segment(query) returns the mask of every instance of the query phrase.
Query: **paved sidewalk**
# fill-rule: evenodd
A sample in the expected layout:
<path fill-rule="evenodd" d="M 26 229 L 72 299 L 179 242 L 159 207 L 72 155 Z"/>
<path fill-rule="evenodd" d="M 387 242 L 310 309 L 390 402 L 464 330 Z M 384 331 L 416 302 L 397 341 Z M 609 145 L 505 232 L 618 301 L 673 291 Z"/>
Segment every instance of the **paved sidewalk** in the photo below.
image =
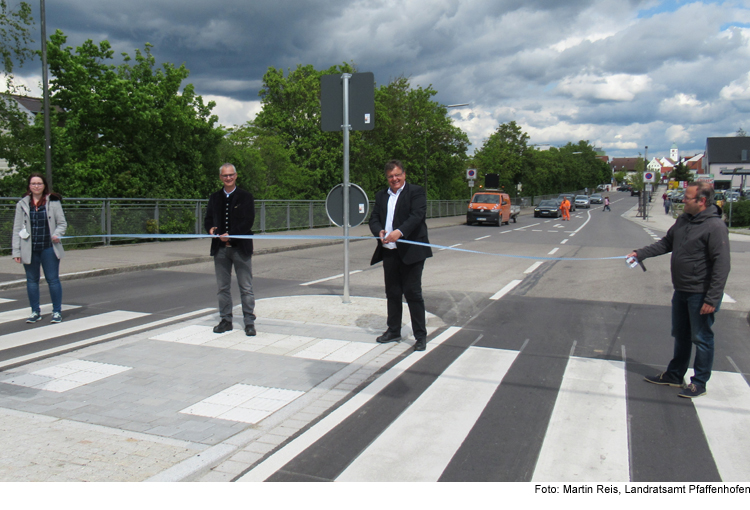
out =
<path fill-rule="evenodd" d="M 650 205 L 646 220 L 638 216 L 638 207 L 637 205 L 622 214 L 622 217 L 639 224 L 645 227 L 666 233 L 674 224 L 676 220 L 671 214 L 665 214 L 662 200 L 660 194 L 659 197 L 654 196 Z M 750 229 L 747 234 L 741 233 L 729 233 L 730 242 L 750 242 Z M 661 193 L 661 189 L 659 192 L 654 192 L 654 194 Z"/>

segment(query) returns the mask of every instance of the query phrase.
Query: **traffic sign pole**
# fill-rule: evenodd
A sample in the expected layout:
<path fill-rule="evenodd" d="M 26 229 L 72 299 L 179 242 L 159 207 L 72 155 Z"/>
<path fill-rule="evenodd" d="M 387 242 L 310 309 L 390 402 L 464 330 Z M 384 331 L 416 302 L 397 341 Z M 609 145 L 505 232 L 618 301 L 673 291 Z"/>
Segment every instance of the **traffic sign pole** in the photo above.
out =
<path fill-rule="evenodd" d="M 343 209 L 344 248 L 344 278 L 343 303 L 350 303 L 349 280 L 349 231 L 350 227 L 349 214 L 349 136 L 351 127 L 349 124 L 349 80 L 352 75 L 347 73 L 342 74 L 343 86 L 343 136 L 344 154 Z"/>

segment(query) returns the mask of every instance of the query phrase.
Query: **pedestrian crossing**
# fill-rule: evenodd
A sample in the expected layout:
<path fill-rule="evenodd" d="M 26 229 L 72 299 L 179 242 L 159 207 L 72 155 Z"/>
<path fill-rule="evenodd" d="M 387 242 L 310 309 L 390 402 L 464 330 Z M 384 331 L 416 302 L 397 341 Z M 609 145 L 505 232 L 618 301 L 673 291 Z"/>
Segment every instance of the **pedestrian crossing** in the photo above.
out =
<path fill-rule="evenodd" d="M 40 306 L 43 321 L 28 325 L 25 321 L 30 312 L 26 304 L 10 299 L 3 299 L 0 303 L 0 369 L 40 357 L 87 345 L 125 334 L 132 334 L 145 329 L 211 312 L 214 309 L 203 309 L 167 319 L 151 320 L 151 314 L 147 313 L 121 310 L 99 311 L 72 304 L 62 303 L 63 323 L 49 324 L 52 305 L 48 303 Z M 17 308 L 20 304 L 24 308 Z"/>
<path fill-rule="evenodd" d="M 695 400 L 677 398 L 678 389 L 647 384 L 643 379 L 626 361 L 569 356 L 558 385 L 551 414 L 539 418 L 547 421 L 544 433 L 530 439 L 529 446 L 512 459 L 503 458 L 502 449 L 493 457 L 484 456 L 482 468 L 492 473 L 497 465 L 532 466 L 528 473 L 515 481 L 588 483 L 592 482 L 747 481 L 750 477 L 750 444 L 746 432 L 750 426 L 750 387 L 742 374 L 714 371 L 707 395 Z M 496 409 L 496 396 L 517 382 L 509 379 L 509 371 L 525 354 L 521 351 L 469 346 L 414 398 L 408 393 L 401 397 L 412 401 L 405 409 L 389 410 L 396 403 L 385 395 L 417 386 L 416 379 L 401 379 L 411 370 L 424 376 L 429 355 L 441 349 L 429 342 L 426 356 L 408 367 L 394 366 L 395 376 L 374 383 L 354 399 L 314 427 L 239 477 L 238 481 L 297 481 L 316 478 L 342 482 L 383 481 L 458 481 L 451 469 L 461 457 L 457 454 L 484 419 L 498 413 L 513 413 L 513 409 Z M 659 413 L 649 417 L 648 428 L 676 427 L 666 432 L 680 437 L 682 427 L 695 429 L 680 420 L 694 420 L 705 436 L 681 438 L 688 453 L 698 442 L 706 445 L 712 456 L 706 461 L 694 457 L 691 462 L 715 464 L 720 479 L 680 480 L 681 466 L 665 466 L 656 479 L 643 479 L 637 474 L 644 471 L 636 464 L 644 461 L 632 458 L 630 406 L 642 400 L 658 407 Z M 526 437 L 524 428 L 503 429 L 499 426 L 489 435 L 484 431 L 483 442 L 474 454 L 481 455 L 492 449 L 498 437 Z M 648 463 L 660 463 L 660 447 L 655 433 Z M 379 415 L 392 417 L 376 431 L 371 430 Z M 508 478 L 500 477 L 494 481 L 509 481 L 519 473 L 508 473 Z M 519 402 L 515 406 L 535 406 L 535 401 Z"/>

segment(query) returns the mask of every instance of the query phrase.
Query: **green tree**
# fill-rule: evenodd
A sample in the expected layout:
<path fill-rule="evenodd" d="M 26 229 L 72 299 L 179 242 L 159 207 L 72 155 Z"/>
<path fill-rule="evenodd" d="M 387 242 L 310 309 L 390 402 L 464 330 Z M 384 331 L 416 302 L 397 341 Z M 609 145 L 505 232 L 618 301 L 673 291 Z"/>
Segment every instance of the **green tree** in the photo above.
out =
<path fill-rule="evenodd" d="M 219 148 L 221 161 L 233 162 L 237 170 L 239 186 L 252 192 L 257 199 L 309 199 L 311 184 L 315 180 L 307 169 L 301 168 L 292 162 L 285 143 L 279 136 L 263 129 L 257 128 L 250 122 L 242 126 L 229 129 Z"/>
<path fill-rule="evenodd" d="M 6 0 L 0 0 L 0 58 L 2 62 L 0 71 L 5 75 L 7 91 L 13 91 L 15 87 L 13 81 L 13 71 L 16 64 L 20 66 L 28 59 L 32 58 L 33 52 L 28 45 L 33 42 L 30 35 L 30 28 L 33 24 L 30 5 L 26 2 L 20 2 L 16 10 L 10 9 Z"/>
<path fill-rule="evenodd" d="M 306 177 L 310 177 L 313 181 L 306 183 L 305 198 L 312 199 L 323 199 L 331 188 L 342 181 L 343 155 L 343 137 L 341 132 L 323 132 L 320 127 L 320 78 L 325 74 L 353 73 L 355 68 L 347 63 L 318 72 L 312 65 L 299 66 L 285 76 L 282 69 L 269 68 L 263 78 L 263 86 L 259 94 L 261 98 L 262 108 L 252 125 L 265 131 L 267 135 L 281 141 L 286 148 L 291 164 L 303 169 Z M 352 136 L 352 141 L 358 137 Z"/>
<path fill-rule="evenodd" d="M 218 170 L 218 146 L 223 133 L 213 126 L 217 118 L 210 113 L 214 103 L 204 104 L 190 83 L 179 90 L 189 73 L 184 64 L 179 67 L 166 63 L 156 70 L 150 44 L 146 44 L 144 51 L 136 50 L 134 64 L 128 54 L 123 54 L 124 63 L 118 66 L 111 63 L 113 52 L 108 40 L 95 45 L 90 39 L 74 50 L 65 46 L 66 36 L 59 30 L 49 38 L 48 59 L 52 77 L 50 84 L 52 103 L 62 109 L 53 117 L 53 163 L 56 190 L 68 196 L 158 197 L 203 197 L 216 186 L 216 174 Z"/>
<path fill-rule="evenodd" d="M 350 181 L 360 185 L 371 196 L 386 184 L 382 169 L 387 160 L 394 158 L 403 160 L 409 181 L 421 184 L 425 182 L 426 167 L 429 198 L 456 198 L 465 185 L 461 177 L 465 167 L 468 137 L 452 124 L 445 108 L 431 98 L 437 93 L 431 88 L 412 88 L 406 78 L 401 77 L 384 86 L 375 88 L 375 129 L 371 131 L 350 131 Z M 322 132 L 320 125 L 320 78 L 325 74 L 355 73 L 354 65 L 345 64 L 317 72 L 312 66 L 299 66 L 285 76 L 282 70 L 270 68 L 263 78 L 264 86 L 260 93 L 263 109 L 252 124 L 254 131 L 252 145 L 261 142 L 260 133 L 266 142 L 281 143 L 286 149 L 290 163 L 298 169 L 298 183 L 284 177 L 276 188 L 268 188 L 268 193 L 288 193 L 287 186 L 304 193 L 304 198 L 324 198 L 331 188 L 342 181 L 343 157 L 343 137 L 341 132 Z M 273 151 L 275 155 L 282 158 L 282 151 Z M 270 178 L 257 175 L 258 179 L 266 181 Z"/>
<path fill-rule="evenodd" d="M 559 193 L 565 191 L 563 183 L 565 168 L 562 162 L 558 149 L 553 147 L 548 150 L 538 150 L 534 149 L 527 151 L 529 162 L 522 176 L 522 194 L 526 196 L 535 196 Z"/>
<path fill-rule="evenodd" d="M 25 91 L 25 87 L 15 85 L 13 73 L 16 66 L 21 66 L 27 60 L 32 58 L 34 53 L 29 47 L 32 42 L 30 28 L 33 24 L 30 5 L 26 2 L 21 2 L 16 9 L 10 8 L 6 0 L 0 0 L 0 71 L 5 77 L 5 92 L 0 95 L 0 158 L 7 160 L 11 168 L 17 167 L 18 163 L 29 157 L 28 153 L 29 141 L 21 131 L 30 122 L 19 109 L 16 102 L 11 98 L 11 94 Z M 6 183 L 0 182 L 0 192 L 17 189 L 23 181 L 23 176 L 12 173 L 7 176 L 0 175 L 0 179 L 7 179 Z"/>
<path fill-rule="evenodd" d="M 682 181 L 693 182 L 693 175 L 690 169 L 682 162 L 681 162 L 673 168 L 669 175 L 669 178 L 679 182 Z"/>
<path fill-rule="evenodd" d="M 514 120 L 510 122 L 500 125 L 497 129 L 489 138 L 485 140 L 481 148 L 475 151 L 474 158 L 478 172 L 478 178 L 482 183 L 485 175 L 491 173 L 499 173 L 500 186 L 513 195 L 523 176 L 528 174 L 529 159 L 526 154 L 528 150 L 527 144 L 529 137 Z"/>
<path fill-rule="evenodd" d="M 431 86 L 413 88 L 406 77 L 401 77 L 375 89 L 375 130 L 364 132 L 355 144 L 357 152 L 352 164 L 352 171 L 369 195 L 386 186 L 383 170 L 384 163 L 391 159 L 401 159 L 409 181 L 425 186 L 429 199 L 454 199 L 466 195 L 466 185 L 464 177 L 467 161 L 466 152 L 469 142 L 467 135 L 453 124 L 445 107 L 432 99 L 437 93 Z"/>

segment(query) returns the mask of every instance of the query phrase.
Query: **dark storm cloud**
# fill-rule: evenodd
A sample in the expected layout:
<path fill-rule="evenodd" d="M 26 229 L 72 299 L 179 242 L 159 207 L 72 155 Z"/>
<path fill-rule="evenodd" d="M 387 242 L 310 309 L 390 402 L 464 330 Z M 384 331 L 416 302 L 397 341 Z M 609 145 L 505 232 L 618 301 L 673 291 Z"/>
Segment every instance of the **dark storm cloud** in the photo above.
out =
<path fill-rule="evenodd" d="M 697 145 L 708 136 L 723 136 L 750 122 L 747 117 L 750 47 L 749 2 L 662 2 L 658 0 L 292 0 L 221 0 L 217 2 L 162 0 L 111 1 L 59 0 L 47 3 L 48 33 L 60 28 L 74 47 L 86 39 L 109 40 L 118 55 L 151 43 L 158 62 L 185 63 L 198 92 L 215 100 L 222 124 L 243 123 L 257 111 L 258 91 L 268 67 L 285 69 L 310 64 L 319 69 L 353 61 L 361 71 L 372 71 L 379 85 L 402 75 L 411 78 L 413 85 L 432 86 L 438 91 L 437 100 L 445 104 L 471 102 L 473 107 L 451 113 L 477 146 L 501 123 L 515 120 L 539 143 L 564 143 L 586 138 L 616 155 L 627 155 L 644 144 L 667 151 L 673 142 Z M 37 74 L 30 66 L 22 72 Z"/>

